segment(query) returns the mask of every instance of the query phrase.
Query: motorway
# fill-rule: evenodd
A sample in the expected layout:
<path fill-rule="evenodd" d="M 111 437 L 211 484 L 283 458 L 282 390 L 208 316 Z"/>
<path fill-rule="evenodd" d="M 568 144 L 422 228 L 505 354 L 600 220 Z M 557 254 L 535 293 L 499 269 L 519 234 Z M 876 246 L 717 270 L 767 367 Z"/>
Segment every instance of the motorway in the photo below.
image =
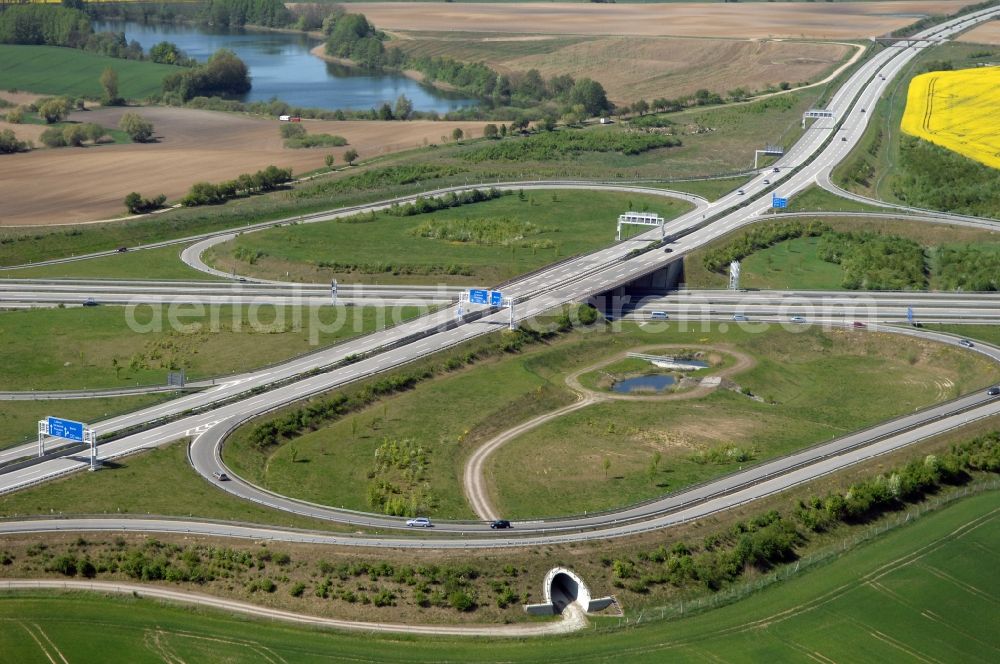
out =
<path fill-rule="evenodd" d="M 891 323 L 908 324 L 911 309 L 914 323 L 931 323 L 1000 324 L 1000 298 L 995 294 L 984 293 L 859 291 L 855 292 L 817 291 L 770 291 L 682 290 L 662 296 L 645 297 L 624 309 L 623 319 L 662 322 L 663 318 L 653 318 L 653 311 L 668 315 L 668 320 L 729 320 L 742 315 L 741 324 L 761 322 L 788 323 L 792 317 L 802 317 L 809 323 L 830 322 Z"/>
<path fill-rule="evenodd" d="M 376 545 L 425 547 L 516 546 L 622 536 L 698 518 L 764 496 L 975 420 L 1000 414 L 1000 400 L 974 394 L 895 421 L 848 437 L 749 469 L 658 502 L 585 518 L 518 524 L 518 533 L 487 536 L 480 524 L 440 524 L 441 536 L 423 540 L 398 537 L 349 537 L 187 521 L 114 519 L 13 521 L 0 524 L 0 532 L 107 528 L 224 534 L 235 536 Z M 668 256 L 658 249 L 630 257 L 628 252 L 658 238 L 658 231 L 558 264 L 506 284 L 504 293 L 516 299 L 515 318 L 520 321 L 633 280 L 735 229 L 760 220 L 770 209 L 770 190 L 786 198 L 819 180 L 841 161 L 860 138 L 868 119 L 862 108 L 872 107 L 891 80 L 928 41 L 911 48 L 889 46 L 862 64 L 828 103 L 834 117 L 816 121 L 777 164 L 778 172 L 762 172 L 742 188 L 671 222 L 668 233 L 685 232 Z M 152 427 L 101 446 L 101 457 L 111 458 L 188 436 L 195 437 L 190 456 L 198 472 L 208 472 L 218 461 L 218 444 L 233 425 L 277 406 L 390 369 L 505 326 L 508 313 L 471 308 L 483 317 L 458 323 L 450 309 L 320 351 L 310 357 L 238 377 L 218 387 L 96 425 L 101 433 L 141 424 Z M 82 460 L 66 456 L 0 475 L 0 492 L 15 490 L 82 468 Z M 336 520 L 377 528 L 399 528 L 401 521 L 372 515 L 342 516 Z M 969 20 L 965 18 L 926 30 L 920 37 L 949 37 Z M 255 489 L 235 480 L 218 484 L 235 493 Z M 347 354 L 369 355 L 351 365 L 333 366 Z M 285 509 L 304 513 L 303 509 L 328 509 L 293 501 Z M 950 338 L 917 330 L 897 331 L 945 341 Z M 979 22 L 1000 13 L 996 8 L 975 13 Z M 998 349 L 980 345 L 975 349 L 997 358 Z M 317 375 L 301 376 L 318 366 L 335 368 Z M 268 495 L 267 503 L 277 505 L 290 499 Z M 159 425 L 154 422 L 168 414 L 177 418 Z M 261 394 L 256 389 L 290 381 Z M 184 414 L 211 405 L 212 410 Z M 218 235 L 205 242 L 222 241 Z M 260 500 L 259 493 L 245 498 Z M 579 187 L 597 188 L 591 182 Z"/>

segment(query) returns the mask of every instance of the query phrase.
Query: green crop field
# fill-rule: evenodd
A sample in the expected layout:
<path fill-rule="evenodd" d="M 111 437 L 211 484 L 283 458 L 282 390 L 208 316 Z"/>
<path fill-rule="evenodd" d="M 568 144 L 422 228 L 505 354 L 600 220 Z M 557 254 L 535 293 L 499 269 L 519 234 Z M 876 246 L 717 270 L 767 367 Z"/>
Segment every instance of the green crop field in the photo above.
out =
<path fill-rule="evenodd" d="M 182 262 L 179 257 L 185 246 L 177 245 L 51 265 L 13 269 L 0 269 L 0 279 L 57 278 L 74 278 L 78 279 L 95 278 L 171 280 L 223 280 L 221 278 L 193 269 Z"/>
<path fill-rule="evenodd" d="M 995 367 L 975 355 L 946 347 L 889 336 L 809 329 L 797 334 L 775 328 L 764 334 L 699 325 L 686 331 L 627 325 L 622 333 L 578 333 L 544 347 L 530 346 L 519 354 L 445 375 L 261 453 L 250 443 L 244 426 L 225 446 L 224 458 L 238 474 L 273 491 L 329 505 L 370 511 L 366 489 L 372 482 L 377 448 L 386 441 L 409 441 L 423 449 L 427 457 L 426 486 L 435 498 L 431 515 L 450 518 L 470 516 L 460 484 L 464 460 L 478 446 L 502 430 L 573 400 L 564 382 L 566 374 L 637 345 L 664 343 L 721 344 L 743 350 L 757 359 L 757 367 L 733 378 L 773 405 L 725 390 L 697 400 L 674 403 L 616 403 L 590 406 L 519 437 L 499 450 L 486 472 L 498 485 L 496 500 L 507 516 L 547 515 L 611 507 L 652 497 L 738 468 L 739 460 L 692 461 L 695 452 L 715 453 L 730 445 L 756 450 L 756 460 L 784 453 L 986 385 L 998 377 Z M 664 457 L 654 482 L 649 482 L 645 470 L 656 450 Z M 574 458 L 572 473 L 561 472 L 560 458 Z M 607 480 L 601 467 L 605 455 L 613 461 Z M 587 478 L 587 492 L 573 490 L 579 478 Z"/>
<path fill-rule="evenodd" d="M 426 283 L 430 281 L 467 284 L 493 284 L 556 261 L 613 243 L 617 216 L 630 209 L 656 211 L 668 220 L 691 208 L 689 204 L 666 198 L 621 193 L 543 190 L 507 195 L 496 199 L 408 217 L 379 213 L 374 220 L 361 223 L 330 222 L 284 227 L 249 234 L 209 249 L 204 258 L 219 269 L 256 276 L 309 281 L 327 281 L 333 277 L 363 283 Z M 467 223 L 471 225 L 507 224 L 510 236 L 488 243 L 415 235 L 424 224 Z M 239 251 L 255 257 L 251 263 L 234 257 Z M 324 262 L 335 267 L 320 267 Z M 344 269 L 351 264 L 357 269 Z"/>
<path fill-rule="evenodd" d="M 443 661 L 512 662 L 627 662 L 774 661 L 918 661 L 991 662 L 1000 650 L 1000 633 L 995 628 L 995 590 L 1000 584 L 1000 571 L 987 554 L 1000 548 L 1000 494 L 994 491 L 953 503 L 821 566 L 727 606 L 684 619 L 668 621 L 647 620 L 636 627 L 614 631 L 615 619 L 597 621 L 605 629 L 560 637 L 529 639 L 492 639 L 366 635 L 291 626 L 154 601 L 79 593 L 38 592 L 6 593 L 0 601 L 0 641 L 5 657 L 18 662 L 77 661 L 162 662 L 167 652 L 171 661 L 226 662 L 439 662 Z"/>
<path fill-rule="evenodd" d="M 371 307 L 299 307 L 250 304 L 246 306 L 185 304 L 167 305 L 108 306 L 21 310 L 0 313 L 0 362 L 5 367 L 0 380 L 0 390 L 41 390 L 165 385 L 168 371 L 184 369 L 189 380 L 241 372 L 310 352 L 344 339 L 414 317 L 418 312 L 416 307 L 385 308 Z"/>
<path fill-rule="evenodd" d="M 37 422 L 50 415 L 86 422 L 94 422 L 123 414 L 162 402 L 175 396 L 172 392 L 159 394 L 82 399 L 0 401 L 0 449 L 5 449 L 14 445 L 37 440 Z"/>
<path fill-rule="evenodd" d="M 119 92 L 126 99 L 143 99 L 161 92 L 162 79 L 169 74 L 180 70 L 176 67 L 149 62 L 127 60 L 99 55 L 76 49 L 46 46 L 20 45 L 0 45 L 0 89 L 14 89 L 53 95 L 86 96 L 93 98 L 101 98 L 102 90 L 99 80 L 104 68 L 111 67 L 117 71 L 119 78 Z"/>

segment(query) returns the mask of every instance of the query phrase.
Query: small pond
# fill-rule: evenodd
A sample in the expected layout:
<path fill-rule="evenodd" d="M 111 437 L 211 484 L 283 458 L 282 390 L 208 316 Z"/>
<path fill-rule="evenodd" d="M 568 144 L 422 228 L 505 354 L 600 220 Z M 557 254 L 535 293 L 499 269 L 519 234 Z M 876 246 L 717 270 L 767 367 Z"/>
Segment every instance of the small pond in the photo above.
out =
<path fill-rule="evenodd" d="M 676 383 L 675 376 L 668 374 L 650 374 L 648 375 L 638 376 L 617 382 L 613 385 L 612 390 L 617 393 L 630 393 L 640 391 L 654 391 L 659 392 Z"/>

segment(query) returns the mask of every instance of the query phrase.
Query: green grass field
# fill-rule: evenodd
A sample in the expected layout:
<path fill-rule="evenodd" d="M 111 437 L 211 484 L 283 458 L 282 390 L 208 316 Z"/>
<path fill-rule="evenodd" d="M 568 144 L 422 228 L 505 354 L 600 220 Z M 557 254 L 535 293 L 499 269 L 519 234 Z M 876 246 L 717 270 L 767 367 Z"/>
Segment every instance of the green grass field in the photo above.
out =
<path fill-rule="evenodd" d="M 589 251 L 614 243 L 617 216 L 630 209 L 648 209 L 670 219 L 691 208 L 687 203 L 665 198 L 618 193 L 544 190 L 524 192 L 524 199 L 517 194 L 431 213 L 402 218 L 381 212 L 373 222 L 357 223 L 329 222 L 277 228 L 243 236 L 208 250 L 204 260 L 218 269 L 256 276 L 319 282 L 335 278 L 364 283 L 426 283 L 430 281 L 466 284 L 493 284 L 573 255 Z M 524 236 L 526 247 L 516 240 L 509 246 L 413 236 L 413 230 L 425 223 L 503 220 L 532 224 L 538 232 Z M 234 257 L 234 252 L 242 250 L 264 254 L 252 264 Z M 320 262 L 360 265 L 360 269 L 349 271 L 319 267 Z M 449 275 L 453 266 L 461 273 Z"/>
<path fill-rule="evenodd" d="M 737 468 L 739 463 L 695 463 L 688 458 L 699 449 L 711 450 L 728 444 L 758 448 L 758 460 L 808 445 L 979 387 L 997 379 L 997 370 L 971 353 L 891 337 L 811 330 L 798 334 L 774 330 L 762 335 L 739 330 L 695 329 L 685 332 L 627 325 L 623 333 L 576 334 L 551 344 L 443 376 L 262 453 L 247 439 L 248 426 L 237 431 L 224 450 L 224 457 L 236 473 L 275 492 L 348 509 L 370 510 L 366 493 L 376 449 L 384 440 L 410 440 L 427 450 L 426 482 L 437 500 L 430 516 L 461 518 L 471 516 L 460 485 L 464 460 L 477 446 L 507 428 L 573 400 L 563 380 L 568 373 L 635 346 L 659 343 L 719 343 L 739 348 L 758 358 L 757 368 L 734 379 L 777 405 L 767 405 L 729 391 L 701 399 L 674 403 L 616 403 L 589 407 L 530 432 L 501 449 L 488 469 L 486 478 L 497 482 L 498 501 L 507 516 L 546 515 L 612 507 L 652 497 Z M 665 459 L 653 484 L 644 472 L 655 450 Z M 602 466 L 604 455 L 613 459 L 609 479 L 605 481 Z M 582 477 L 589 482 L 586 493 L 573 489 Z M 565 472 L 561 458 L 573 458 L 572 472 Z"/>
<path fill-rule="evenodd" d="M 0 269 L 0 279 L 55 278 L 104 278 L 127 279 L 182 280 L 222 280 L 224 279 L 191 268 L 182 262 L 179 257 L 185 246 L 177 245 L 65 263 L 18 269 Z"/>
<path fill-rule="evenodd" d="M 92 422 L 123 414 L 162 402 L 173 397 L 173 392 L 148 395 L 126 396 L 107 398 L 13 401 L 0 401 L 0 450 L 19 444 L 37 440 L 37 422 L 50 415 L 86 422 Z"/>
<path fill-rule="evenodd" d="M 181 304 L 167 305 L 108 306 L 21 310 L 0 313 L 0 362 L 5 367 L 0 380 L 0 390 L 41 390 L 118 387 L 165 384 L 169 370 L 185 369 L 189 380 L 245 371 L 300 355 L 417 315 L 416 307 L 389 309 L 370 307 L 277 307 L 269 305 L 223 306 Z"/>
<path fill-rule="evenodd" d="M 649 620 L 656 612 L 646 612 L 647 621 L 629 629 L 613 630 L 616 620 L 599 621 L 605 629 L 568 636 L 526 640 L 363 635 L 297 627 L 147 600 L 56 592 L 6 593 L 0 601 L 0 643 L 7 658 L 18 663 L 59 661 L 57 651 L 68 661 L 162 662 L 168 652 L 172 661 L 225 662 L 440 662 L 444 661 L 563 662 L 626 661 L 640 663 L 721 661 L 935 661 L 992 662 L 1000 650 L 1000 635 L 995 628 L 995 589 L 1000 583 L 1000 570 L 989 562 L 989 553 L 1000 547 L 1000 493 L 991 492 L 961 500 L 887 534 L 831 562 L 729 605 L 692 617 L 671 621 Z"/>
<path fill-rule="evenodd" d="M 187 442 L 178 441 L 164 448 L 159 448 L 106 463 L 99 472 L 78 474 L 0 497 L 0 514 L 7 517 L 31 515 L 72 514 L 108 514 L 196 516 L 207 518 L 322 530 L 338 530 L 337 526 L 328 522 L 269 509 L 235 497 L 218 489 L 194 471 L 187 459 Z"/>
<path fill-rule="evenodd" d="M 119 92 L 124 98 L 140 100 L 161 92 L 162 79 L 180 68 L 150 62 L 136 61 L 108 57 L 76 49 L 46 46 L 18 45 L 0 45 L 0 89 L 14 89 L 45 94 L 101 98 L 102 90 L 99 80 L 104 68 L 111 67 L 117 71 L 119 78 Z"/>

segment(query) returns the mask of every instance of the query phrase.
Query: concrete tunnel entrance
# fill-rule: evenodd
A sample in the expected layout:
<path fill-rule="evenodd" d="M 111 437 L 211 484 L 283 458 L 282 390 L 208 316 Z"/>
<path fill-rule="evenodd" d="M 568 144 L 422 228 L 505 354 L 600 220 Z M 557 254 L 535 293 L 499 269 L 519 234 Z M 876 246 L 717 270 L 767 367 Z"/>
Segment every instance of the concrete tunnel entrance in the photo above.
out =
<path fill-rule="evenodd" d="M 569 605 L 575 602 L 579 604 L 584 611 L 588 611 L 591 599 L 589 589 L 578 576 L 569 570 L 562 568 L 555 568 L 548 573 L 545 584 L 546 601 L 552 604 L 554 613 L 560 613 Z"/>
<path fill-rule="evenodd" d="M 534 615 L 550 615 L 562 613 L 569 606 L 576 603 L 583 612 L 600 611 L 612 605 L 615 601 L 613 597 L 606 597 L 593 599 L 589 589 L 580 577 L 568 569 L 556 567 L 550 570 L 546 575 L 543 586 L 544 596 L 544 603 L 524 605 L 525 612 Z"/>

